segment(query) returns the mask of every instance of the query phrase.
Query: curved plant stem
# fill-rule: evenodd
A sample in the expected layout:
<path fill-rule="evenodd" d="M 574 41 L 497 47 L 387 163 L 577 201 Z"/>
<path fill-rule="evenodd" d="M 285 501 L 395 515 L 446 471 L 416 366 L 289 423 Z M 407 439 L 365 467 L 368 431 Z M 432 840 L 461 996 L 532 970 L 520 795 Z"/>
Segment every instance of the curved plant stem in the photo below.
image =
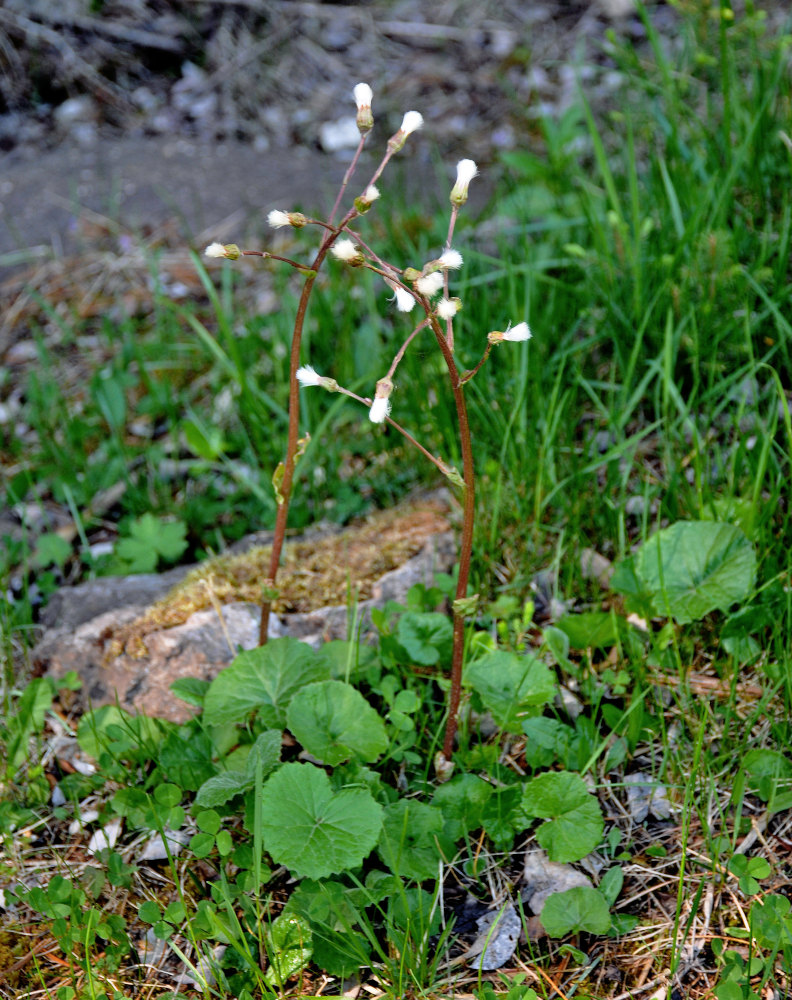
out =
<path fill-rule="evenodd" d="M 464 631 L 465 617 L 462 606 L 467 593 L 472 552 L 475 510 L 475 480 L 472 445 L 462 381 L 455 362 L 452 350 L 438 321 L 432 318 L 432 328 L 447 366 L 457 414 L 463 463 L 464 492 L 463 497 L 463 522 L 458 561 L 459 573 L 453 612 L 453 647 L 448 710 L 442 753 L 447 762 L 451 759 L 458 721 L 464 649 Z"/>
<path fill-rule="evenodd" d="M 313 273 L 306 278 L 298 305 L 291 345 L 289 392 L 289 422 L 286 454 L 283 465 L 283 476 L 280 484 L 277 511 L 268 574 L 265 583 L 265 597 L 262 603 L 259 631 L 259 646 L 267 643 L 273 591 L 285 536 L 294 471 L 299 432 L 299 386 L 295 374 L 299 365 L 302 335 L 307 308 L 316 275 L 331 245 L 323 243 L 312 265 Z"/>

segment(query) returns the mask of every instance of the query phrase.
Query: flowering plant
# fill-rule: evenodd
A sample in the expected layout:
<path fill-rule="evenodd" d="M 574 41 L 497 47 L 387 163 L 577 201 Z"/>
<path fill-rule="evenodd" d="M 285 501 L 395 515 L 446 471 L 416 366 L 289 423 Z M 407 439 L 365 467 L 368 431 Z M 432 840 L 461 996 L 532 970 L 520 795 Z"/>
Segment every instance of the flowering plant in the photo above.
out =
<path fill-rule="evenodd" d="M 299 425 L 299 388 L 316 387 L 344 394 L 368 407 L 369 420 L 377 425 L 386 422 L 400 433 L 462 491 L 463 520 L 458 562 L 459 573 L 453 609 L 453 649 L 446 730 L 442 749 L 435 762 L 439 778 L 449 778 L 461 689 L 465 619 L 475 608 L 477 597 L 467 597 L 472 548 L 475 508 L 475 483 L 472 444 L 463 386 L 480 370 L 495 343 L 527 340 L 532 335 L 525 321 L 488 334 L 481 359 L 472 370 L 459 371 L 454 355 L 454 321 L 463 306 L 459 298 L 449 296 L 449 275 L 463 266 L 463 256 L 452 244 L 457 217 L 468 198 L 469 185 L 479 171 L 471 159 L 460 160 L 450 198 L 451 210 L 445 246 L 439 255 L 421 266 L 401 268 L 380 258 L 365 242 L 355 227 L 356 220 L 370 210 L 380 196 L 377 184 L 391 158 L 404 147 L 409 136 L 424 124 L 418 111 L 407 111 L 398 130 L 389 139 L 384 153 L 374 173 L 339 221 L 334 221 L 374 123 L 371 107 L 373 96 L 370 86 L 359 82 L 352 92 L 357 106 L 358 145 L 344 177 L 330 215 L 326 220 L 309 218 L 301 213 L 273 209 L 268 216 L 270 227 L 317 227 L 323 232 L 319 247 L 310 266 L 266 251 L 240 249 L 234 244 L 213 243 L 204 250 L 207 257 L 236 260 L 245 255 L 284 261 L 306 276 L 295 316 L 290 358 L 289 423 L 286 456 L 272 477 L 278 504 L 268 576 L 265 584 L 259 635 L 260 645 L 267 642 L 272 599 L 278 594 L 275 585 L 284 541 L 296 461 L 300 452 Z M 301 341 L 306 313 L 315 280 L 328 255 L 343 266 L 375 273 L 394 294 L 397 311 L 410 314 L 417 305 L 422 316 L 400 346 L 386 374 L 377 381 L 373 398 L 364 398 L 337 383 L 335 379 L 318 374 L 309 364 L 301 365 Z M 391 416 L 396 370 L 411 342 L 425 329 L 433 335 L 446 367 L 456 410 L 463 467 L 461 474 L 425 448 Z"/>

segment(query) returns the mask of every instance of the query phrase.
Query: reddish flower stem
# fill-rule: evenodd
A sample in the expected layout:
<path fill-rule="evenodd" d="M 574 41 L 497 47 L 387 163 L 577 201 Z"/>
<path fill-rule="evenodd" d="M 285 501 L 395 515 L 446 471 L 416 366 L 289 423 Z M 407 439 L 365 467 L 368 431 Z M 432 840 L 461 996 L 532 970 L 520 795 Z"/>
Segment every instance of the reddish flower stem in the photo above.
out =
<path fill-rule="evenodd" d="M 447 762 L 451 760 L 458 722 L 464 652 L 464 632 L 465 616 L 458 604 L 466 597 L 471 564 L 475 511 L 475 477 L 471 436 L 462 381 L 455 362 L 453 352 L 437 319 L 432 317 L 431 324 L 447 367 L 458 419 L 463 465 L 464 492 L 463 497 L 463 520 L 458 559 L 459 573 L 453 615 L 453 648 L 447 718 L 442 753 Z"/>

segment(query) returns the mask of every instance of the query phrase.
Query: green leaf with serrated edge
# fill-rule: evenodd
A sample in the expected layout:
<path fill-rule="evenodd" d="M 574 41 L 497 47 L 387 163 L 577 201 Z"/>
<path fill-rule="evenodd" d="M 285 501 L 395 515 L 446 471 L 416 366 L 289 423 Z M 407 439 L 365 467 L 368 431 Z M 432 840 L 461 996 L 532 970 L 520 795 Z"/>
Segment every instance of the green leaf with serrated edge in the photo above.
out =
<path fill-rule="evenodd" d="M 66 539 L 53 532 L 48 532 L 39 536 L 32 559 L 34 564 L 39 568 L 44 568 L 51 565 L 62 566 L 70 556 L 72 552 L 72 546 Z"/>
<path fill-rule="evenodd" d="M 571 933 L 586 932 L 599 935 L 607 933 L 611 925 L 611 918 L 607 901 L 599 890 L 589 887 L 578 886 L 563 892 L 555 893 L 548 897 L 540 913 L 540 919 L 543 927 L 551 937 L 563 937 Z"/>
<path fill-rule="evenodd" d="M 491 711 L 497 724 L 504 730 L 517 733 L 521 731 L 522 718 L 530 708 L 547 704 L 556 695 L 557 683 L 554 674 L 546 665 L 531 655 L 520 655 L 504 651 L 497 651 L 489 653 L 468 665 L 464 677 L 465 682 L 477 692 L 485 706 Z"/>
<path fill-rule="evenodd" d="M 309 753 L 327 765 L 335 766 L 354 757 L 372 763 L 387 749 L 388 742 L 384 724 L 376 711 L 357 690 L 350 685 L 338 680 L 328 680 L 308 685 L 295 695 L 287 709 L 287 725 L 289 730 Z"/>
<path fill-rule="evenodd" d="M 477 776 L 470 774 L 459 774 L 446 783 L 437 787 L 431 803 L 442 810 L 444 822 L 444 831 L 449 838 L 454 841 L 460 840 L 466 833 L 481 826 L 483 809 L 493 793 L 492 786 Z"/>
<path fill-rule="evenodd" d="M 753 903 L 751 907 L 750 918 L 752 930 L 760 947 L 768 948 L 787 947 L 792 946 L 792 917 L 790 913 L 792 905 L 787 897 L 776 894 L 771 894 Z"/>
<path fill-rule="evenodd" d="M 193 791 L 198 789 L 209 778 L 215 774 L 217 769 L 212 760 L 213 748 L 209 737 L 204 733 L 187 730 L 173 730 L 168 735 L 159 750 L 158 763 L 168 778 L 184 789 Z"/>
<path fill-rule="evenodd" d="M 170 684 L 169 689 L 179 698 L 189 704 L 199 707 L 203 706 L 205 695 L 209 687 L 209 681 L 198 678 L 190 677 L 180 678 Z"/>
<path fill-rule="evenodd" d="M 527 828 L 533 819 L 523 808 L 521 790 L 518 785 L 496 788 L 484 806 L 482 812 L 482 827 L 497 849 L 508 850 L 513 843 L 515 834 Z"/>
<path fill-rule="evenodd" d="M 578 860 L 596 848 L 602 837 L 604 825 L 598 802 L 579 775 L 568 772 L 547 772 L 532 779 L 523 789 L 522 803 L 525 810 L 534 816 L 549 819 L 537 829 L 536 838 L 553 861 L 568 862 Z"/>
<path fill-rule="evenodd" d="M 211 684 L 204 703 L 204 719 L 207 725 L 213 726 L 228 722 L 243 723 L 252 710 L 256 709 L 265 725 L 270 728 L 284 728 L 286 723 L 286 709 L 294 694 L 307 684 L 329 678 L 328 664 L 316 658 L 315 652 L 306 644 L 291 638 L 270 640 L 267 645 L 239 653 L 232 663 L 216 677 Z"/>
<path fill-rule="evenodd" d="M 216 775 L 208 779 L 199 789 L 195 798 L 196 805 L 203 807 L 214 807 L 223 805 L 236 795 L 246 792 L 252 785 L 252 780 L 248 778 L 244 771 L 231 770 Z"/>
<path fill-rule="evenodd" d="M 312 935 L 310 925 L 305 919 L 293 913 L 282 913 L 270 925 L 268 932 L 270 966 L 265 975 L 265 979 L 271 987 L 282 987 L 286 980 L 306 967 L 310 961 L 312 954 Z"/>
<path fill-rule="evenodd" d="M 186 525 L 181 521 L 167 522 L 148 513 L 132 522 L 129 531 L 129 537 L 121 540 L 116 547 L 116 554 L 122 559 L 130 563 L 136 568 L 143 565 L 155 568 L 159 557 L 170 562 L 174 561 L 182 555 L 187 547 L 186 534 Z"/>
<path fill-rule="evenodd" d="M 444 824 L 442 812 L 437 808 L 412 800 L 401 800 L 386 807 L 383 825 L 378 845 L 378 851 L 386 865 L 397 875 L 419 881 L 437 876 L 441 857 L 450 855 L 454 845 L 444 836 L 443 829 Z"/>
<path fill-rule="evenodd" d="M 643 587 L 651 594 L 656 614 L 671 617 L 681 625 L 697 620 L 714 610 L 727 611 L 732 604 L 743 602 L 748 598 L 754 584 L 756 572 L 756 555 L 753 547 L 743 532 L 733 525 L 708 521 L 679 521 L 651 537 L 635 555 L 635 572 Z"/>
<path fill-rule="evenodd" d="M 565 615 L 558 622 L 558 628 L 567 635 L 570 644 L 574 649 L 601 648 L 608 648 L 618 641 L 619 631 L 619 621 L 611 613 L 603 612 L 585 612 L 585 613 Z"/>
<path fill-rule="evenodd" d="M 332 640 L 323 644 L 317 651 L 317 659 L 321 662 L 326 662 L 329 672 L 328 676 L 334 679 L 346 680 L 350 677 L 354 677 L 367 670 L 378 662 L 378 651 L 376 647 L 354 641 L 350 642 L 343 640 Z"/>
<path fill-rule="evenodd" d="M 308 764 L 288 763 L 279 768 L 263 786 L 261 801 L 261 825 L 265 849 L 276 863 L 284 865 L 297 876 L 319 879 L 359 866 L 376 844 L 382 825 L 383 809 L 366 790 L 346 789 L 335 793 L 328 777 L 320 768 Z"/>
<path fill-rule="evenodd" d="M 396 636 L 400 644 L 415 663 L 422 665 L 433 665 L 449 658 L 453 636 L 453 627 L 451 621 L 445 615 L 435 612 L 405 612 L 397 623 Z"/>
<path fill-rule="evenodd" d="M 369 956 L 364 938 L 354 930 L 360 921 L 360 913 L 351 900 L 360 891 L 331 880 L 304 880 L 292 892 L 283 912 L 295 912 L 310 922 L 312 931 L 314 964 L 331 975 L 349 974 L 367 963 Z"/>
<path fill-rule="evenodd" d="M 266 777 L 280 762 L 283 736 L 280 730 L 268 730 L 259 735 L 250 749 L 246 763 L 246 774 L 252 783 L 255 776 L 257 767 L 261 768 L 262 778 Z"/>

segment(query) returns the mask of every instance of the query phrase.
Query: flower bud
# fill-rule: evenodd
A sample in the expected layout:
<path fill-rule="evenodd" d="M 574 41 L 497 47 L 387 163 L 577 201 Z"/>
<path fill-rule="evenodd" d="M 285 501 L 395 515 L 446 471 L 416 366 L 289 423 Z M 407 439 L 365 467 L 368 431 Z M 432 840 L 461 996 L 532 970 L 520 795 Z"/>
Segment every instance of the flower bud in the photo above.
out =
<path fill-rule="evenodd" d="M 369 210 L 374 201 L 380 197 L 380 193 L 378 189 L 375 185 L 371 184 L 366 189 L 363 194 L 356 198 L 354 203 L 355 207 L 359 214 L 363 214 Z"/>
<path fill-rule="evenodd" d="M 321 387 L 333 393 L 338 390 L 338 384 L 336 380 L 332 378 L 320 376 L 311 365 L 306 365 L 299 368 L 296 373 L 297 380 L 302 387 L 317 386 Z"/>
<path fill-rule="evenodd" d="M 212 243 L 204 250 L 204 255 L 210 258 L 219 258 L 223 259 L 236 260 L 240 258 L 241 252 L 238 246 L 234 244 L 225 245 L 218 243 Z"/>
<path fill-rule="evenodd" d="M 354 267 L 359 267 L 364 263 L 365 259 L 351 239 L 340 239 L 331 247 L 331 252 L 335 258 L 342 262 Z"/>
<path fill-rule="evenodd" d="M 295 228 L 302 228 L 306 225 L 307 221 L 306 217 L 301 213 L 297 212 L 286 212 L 278 210 L 271 210 L 268 215 L 268 224 L 273 228 L 281 228 L 287 226 L 291 226 Z"/>
<path fill-rule="evenodd" d="M 423 117 L 418 111 L 408 111 L 404 116 L 400 129 L 392 136 L 388 143 L 388 149 L 392 154 L 402 149 L 408 136 L 413 132 L 422 127 L 423 123 Z"/>
<path fill-rule="evenodd" d="M 373 96 L 371 88 L 367 83 L 359 83 L 353 88 L 353 93 L 357 108 L 357 116 L 356 121 L 359 132 L 364 136 L 373 126 L 373 117 L 371 107 Z"/>
<path fill-rule="evenodd" d="M 493 331 L 488 334 L 488 339 L 489 343 L 494 344 L 505 341 L 516 342 L 526 341 L 532 338 L 532 334 L 526 322 L 521 322 L 513 327 L 509 326 L 506 331 L 502 332 L 498 331 Z"/>
<path fill-rule="evenodd" d="M 468 190 L 470 182 L 479 173 L 475 161 L 468 159 L 463 159 L 457 163 L 457 174 L 456 181 L 452 189 L 450 196 L 450 200 L 453 205 L 460 206 L 464 204 L 468 198 Z"/>

